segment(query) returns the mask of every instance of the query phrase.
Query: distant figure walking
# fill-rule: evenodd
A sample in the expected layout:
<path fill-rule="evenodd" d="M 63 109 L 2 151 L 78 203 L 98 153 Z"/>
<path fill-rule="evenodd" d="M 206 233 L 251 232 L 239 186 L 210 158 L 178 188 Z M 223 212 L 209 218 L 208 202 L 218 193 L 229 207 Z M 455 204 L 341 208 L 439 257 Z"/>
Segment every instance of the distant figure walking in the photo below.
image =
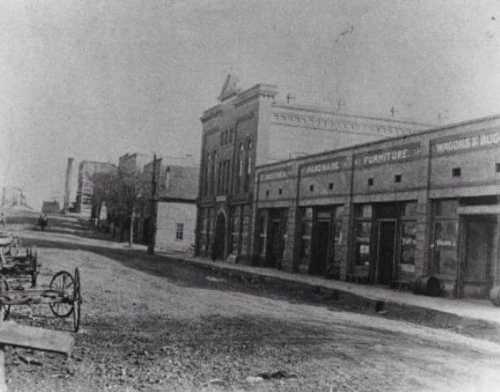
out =
<path fill-rule="evenodd" d="M 39 220 L 38 222 L 40 226 L 41 231 L 44 231 L 46 227 L 48 224 L 48 218 L 46 214 L 44 213 L 42 213 L 39 218 Z"/>

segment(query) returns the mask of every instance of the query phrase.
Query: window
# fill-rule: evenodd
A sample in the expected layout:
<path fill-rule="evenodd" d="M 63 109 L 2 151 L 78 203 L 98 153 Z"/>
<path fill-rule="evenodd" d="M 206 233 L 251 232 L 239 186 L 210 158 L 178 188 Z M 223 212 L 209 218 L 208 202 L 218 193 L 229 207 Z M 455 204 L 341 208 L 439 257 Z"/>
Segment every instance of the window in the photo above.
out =
<path fill-rule="evenodd" d="M 500 163 L 496 163 L 495 166 L 496 172 L 499 173 L 500 171 Z"/>
<path fill-rule="evenodd" d="M 314 191 L 314 185 L 310 185 L 309 189 L 311 193 L 312 192 Z"/>
<path fill-rule="evenodd" d="M 373 209 L 370 204 L 362 204 L 355 207 L 355 218 L 356 216 L 355 225 L 355 264 L 356 266 L 368 268 L 372 257 L 371 241 L 372 235 L 372 223 Z"/>
<path fill-rule="evenodd" d="M 235 184 L 235 191 L 236 193 L 240 193 L 243 180 L 244 162 L 244 156 L 245 152 L 243 143 L 241 143 L 239 149 L 239 151 L 237 161 L 237 174 Z"/>
<path fill-rule="evenodd" d="M 373 186 L 374 184 L 374 180 L 373 178 L 369 178 L 368 181 L 368 186 Z"/>
<path fill-rule="evenodd" d="M 278 193 L 280 195 L 282 195 L 282 188 L 279 188 Z"/>
<path fill-rule="evenodd" d="M 453 168 L 452 171 L 452 176 L 455 177 L 460 177 L 461 175 L 461 168 L 459 167 L 455 168 Z"/>
<path fill-rule="evenodd" d="M 300 250 L 300 257 L 303 264 L 309 264 L 309 261 L 311 254 L 312 224 L 313 224 L 313 210 L 311 207 L 301 208 L 301 225 L 300 229 L 301 233 Z"/>
<path fill-rule="evenodd" d="M 211 165 L 211 169 L 209 186 L 210 190 L 209 193 L 212 194 L 216 192 L 215 187 L 216 171 L 216 167 L 217 153 L 215 150 L 212 155 Z"/>
<path fill-rule="evenodd" d="M 454 199 L 433 200 L 433 223 L 432 227 L 433 231 L 432 251 L 432 273 L 441 274 L 451 278 L 456 277 L 457 259 L 458 227 L 459 218 L 457 212 L 458 200 Z"/>
<path fill-rule="evenodd" d="M 217 195 L 221 194 L 222 193 L 223 175 L 222 164 L 224 163 L 221 161 L 218 162 L 218 166 L 217 187 Z"/>
<path fill-rule="evenodd" d="M 266 197 L 269 197 L 270 193 L 270 190 L 266 190 Z"/>
<path fill-rule="evenodd" d="M 394 176 L 394 182 L 397 183 L 401 183 L 402 179 L 402 175 L 400 174 L 398 174 Z"/>
<path fill-rule="evenodd" d="M 333 183 L 329 183 L 329 190 L 333 190 L 334 184 Z"/>
<path fill-rule="evenodd" d="M 182 223 L 176 223 L 176 240 L 183 240 L 183 236 L 184 224 Z"/>
<path fill-rule="evenodd" d="M 247 142 L 247 150 L 245 166 L 244 188 L 244 192 L 248 192 L 250 183 L 252 170 L 253 170 L 252 165 L 253 165 L 252 156 L 253 143 L 251 139 L 249 138 Z"/>

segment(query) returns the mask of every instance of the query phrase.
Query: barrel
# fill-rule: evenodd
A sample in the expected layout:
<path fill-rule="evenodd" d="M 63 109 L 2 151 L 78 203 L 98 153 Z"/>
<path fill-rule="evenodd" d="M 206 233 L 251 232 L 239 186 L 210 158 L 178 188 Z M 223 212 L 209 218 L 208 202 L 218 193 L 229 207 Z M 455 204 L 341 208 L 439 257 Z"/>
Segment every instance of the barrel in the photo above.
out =
<path fill-rule="evenodd" d="M 438 278 L 434 276 L 423 276 L 416 279 L 414 291 L 418 294 L 422 294 L 430 296 L 437 297 L 442 295 L 444 291 L 444 283 Z"/>
<path fill-rule="evenodd" d="M 494 286 L 490 291 L 490 299 L 495 306 L 500 306 L 500 286 Z"/>

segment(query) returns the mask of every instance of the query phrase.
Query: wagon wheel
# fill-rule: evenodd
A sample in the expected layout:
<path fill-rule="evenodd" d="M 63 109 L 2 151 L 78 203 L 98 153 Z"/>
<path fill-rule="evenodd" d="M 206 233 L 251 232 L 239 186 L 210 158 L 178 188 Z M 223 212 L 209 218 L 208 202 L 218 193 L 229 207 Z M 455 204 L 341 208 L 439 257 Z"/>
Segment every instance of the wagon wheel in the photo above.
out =
<path fill-rule="evenodd" d="M 34 288 L 36 287 L 37 283 L 38 270 L 37 253 L 35 252 L 31 259 L 31 287 Z"/>
<path fill-rule="evenodd" d="M 5 293 L 9 290 L 9 286 L 7 281 L 4 276 L 0 277 L 0 295 L 5 295 Z M 0 311 L 3 311 L 3 318 L 4 320 L 8 319 L 10 312 L 10 305 L 0 305 Z"/>
<path fill-rule="evenodd" d="M 58 317 L 63 318 L 69 317 L 74 310 L 74 305 L 73 301 L 75 294 L 75 281 L 69 272 L 65 271 L 60 271 L 54 275 L 49 285 L 50 289 L 58 293 L 58 298 L 54 300 L 55 301 L 48 304 L 53 314 Z"/>
<path fill-rule="evenodd" d="M 79 269 L 75 268 L 74 280 L 75 282 L 75 287 L 73 299 L 73 309 L 74 307 L 73 316 L 74 328 L 74 332 L 78 332 L 80 324 L 81 316 L 81 303 L 82 305 L 81 289 Z"/>

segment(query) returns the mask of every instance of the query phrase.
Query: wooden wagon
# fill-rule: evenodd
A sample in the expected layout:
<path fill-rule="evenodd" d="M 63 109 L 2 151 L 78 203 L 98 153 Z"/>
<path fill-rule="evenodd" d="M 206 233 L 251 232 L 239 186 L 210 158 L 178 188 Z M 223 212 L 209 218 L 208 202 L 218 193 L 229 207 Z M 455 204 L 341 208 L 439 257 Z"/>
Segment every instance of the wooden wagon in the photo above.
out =
<path fill-rule="evenodd" d="M 58 271 L 52 278 L 47 288 L 9 288 L 9 282 L 4 277 L 0 278 L 0 306 L 3 311 L 5 319 L 9 316 L 11 307 L 14 306 L 48 305 L 55 316 L 61 318 L 67 318 L 72 316 L 73 322 L 73 331 L 78 332 L 80 324 L 82 299 L 81 294 L 80 276 L 78 268 L 76 268 L 73 275 L 66 271 Z"/>

